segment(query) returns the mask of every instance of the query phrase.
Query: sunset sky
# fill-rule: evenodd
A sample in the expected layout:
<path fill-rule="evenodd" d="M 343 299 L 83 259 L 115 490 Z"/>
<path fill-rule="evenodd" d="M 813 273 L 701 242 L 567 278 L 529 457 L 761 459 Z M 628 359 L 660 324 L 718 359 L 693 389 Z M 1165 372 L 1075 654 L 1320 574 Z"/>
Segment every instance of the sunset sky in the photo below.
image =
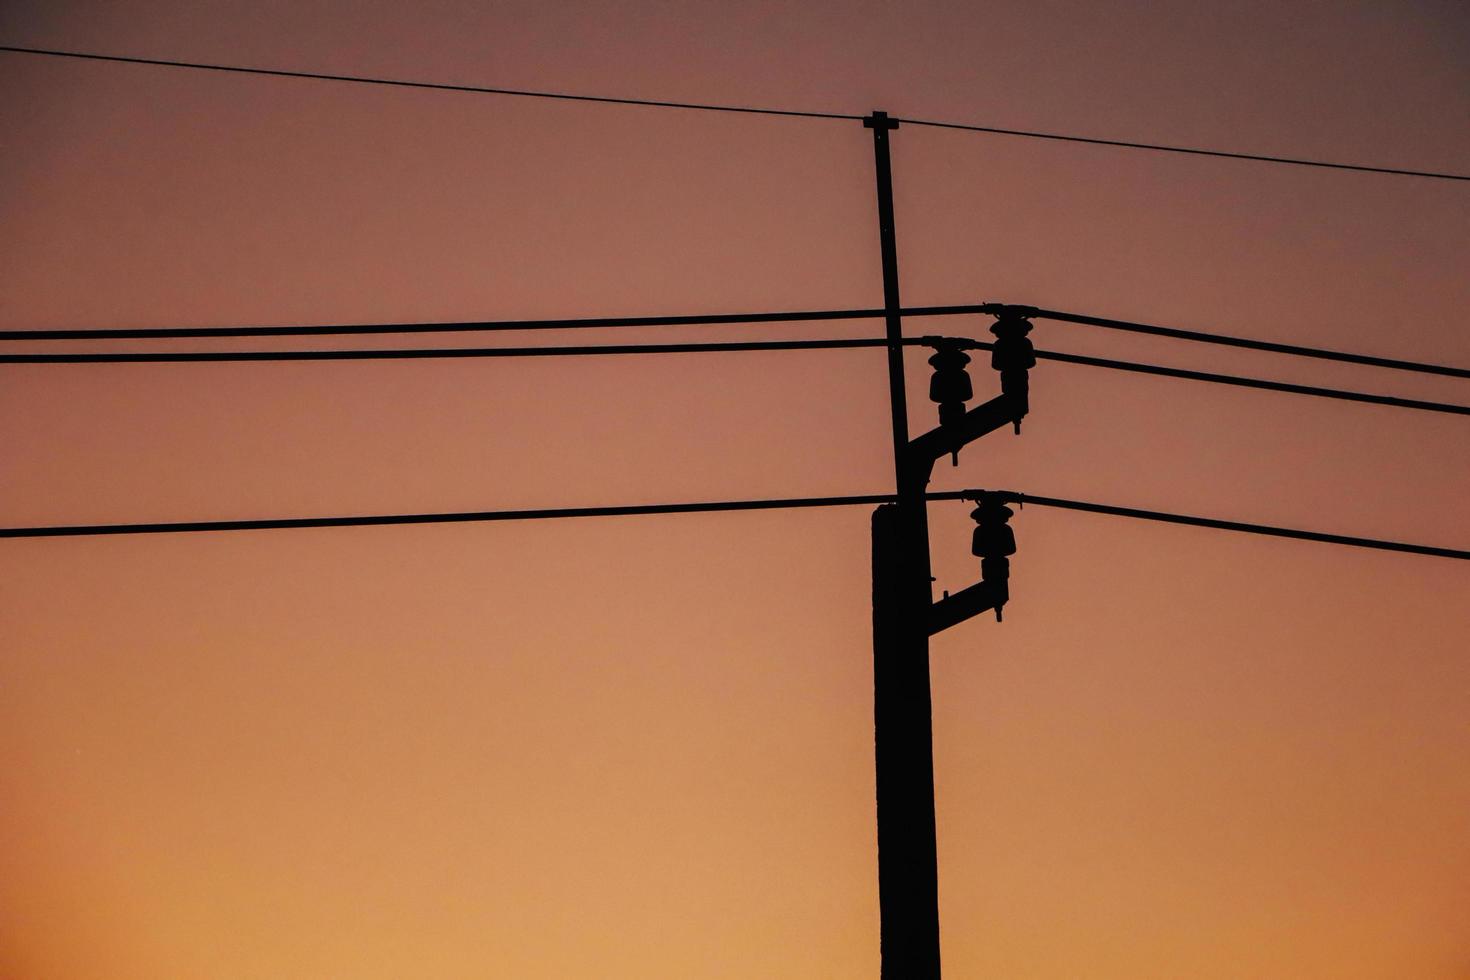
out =
<path fill-rule="evenodd" d="M 482 980 L 486 978 L 873 978 L 878 971 L 868 507 L 842 509 L 495 524 L 0 541 L 0 978 L 20 980 Z M 1019 513 L 1006 622 L 980 618 L 937 637 L 932 649 L 942 937 L 946 977 L 1039 980 L 1466 980 L 1470 969 L 1470 564 L 1145 523 L 1031 507 Z M 582 104 L 0 54 L 0 329 L 400 322 L 880 306 L 871 138 L 861 123 Z M 1470 172 L 1470 9 L 1461 1 L 598 3 L 338 0 L 12 0 L 0 6 L 0 44 L 487 86 L 911 117 L 1428 170 Z M 649 357 L 262 364 L 0 365 L 0 526 L 298 517 L 891 492 L 893 479 L 884 355 L 880 349 Z M 1184 156 L 904 126 L 892 136 L 903 299 L 913 305 L 1002 301 L 1416 360 L 1470 365 L 1470 184 Z M 936 471 L 935 489 L 985 487 L 1470 549 L 1470 420 L 1042 363 L 1023 436 L 997 432 Z M 1470 404 L 1470 384 L 1037 323 L 1038 347 Z M 415 337 L 408 346 L 880 336 L 881 322 Z M 930 505 L 936 588 L 958 589 L 979 577 L 965 504 Z M 9 344 L 7 350 L 181 350 L 348 346 L 331 339 Z M 922 352 L 908 355 L 914 431 L 934 424 Z M 987 319 L 910 320 L 907 332 L 986 336 Z M 999 389 L 983 360 L 972 373 L 982 399 Z"/>

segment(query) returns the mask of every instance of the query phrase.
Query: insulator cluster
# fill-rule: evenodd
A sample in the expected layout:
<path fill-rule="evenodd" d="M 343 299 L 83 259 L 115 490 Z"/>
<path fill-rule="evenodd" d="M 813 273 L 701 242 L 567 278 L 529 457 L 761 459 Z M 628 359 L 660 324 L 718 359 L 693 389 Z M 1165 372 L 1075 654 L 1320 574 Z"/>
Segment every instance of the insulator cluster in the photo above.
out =
<path fill-rule="evenodd" d="M 981 559 L 981 580 L 995 589 L 997 593 L 995 608 L 997 621 L 1001 620 L 1002 607 L 1008 599 L 1009 557 L 1017 551 L 1014 533 L 1008 522 L 1015 512 L 994 494 L 983 494 L 970 515 L 976 524 L 972 539 L 972 553 Z"/>
<path fill-rule="evenodd" d="M 960 346 L 960 340 L 943 339 L 936 342 L 936 351 L 927 361 L 935 369 L 930 384 L 929 398 L 938 405 L 940 425 L 947 425 L 959 420 L 966 412 L 966 402 L 973 398 L 973 385 L 965 367 L 971 362 L 971 358 Z"/>
<path fill-rule="evenodd" d="M 1029 410 L 1029 370 L 1036 365 L 1034 346 L 1027 336 L 1032 330 L 1032 324 L 1023 316 L 1005 312 L 991 325 L 990 332 L 997 338 L 992 349 L 991 366 L 1000 373 L 1002 393 L 1011 399 L 1017 410 L 1013 423 L 1016 433 L 1020 432 L 1021 419 Z"/>

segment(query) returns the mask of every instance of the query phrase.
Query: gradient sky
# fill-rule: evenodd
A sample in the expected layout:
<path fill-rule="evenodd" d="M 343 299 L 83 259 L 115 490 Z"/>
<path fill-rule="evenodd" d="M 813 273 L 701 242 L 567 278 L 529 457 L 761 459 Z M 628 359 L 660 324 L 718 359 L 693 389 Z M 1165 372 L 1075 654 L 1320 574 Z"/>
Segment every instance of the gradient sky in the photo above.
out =
<path fill-rule="evenodd" d="M 878 950 L 866 509 L 535 523 L 3 542 L 0 564 L 0 976 L 19 980 L 321 978 L 839 978 L 876 976 Z M 1470 574 L 1464 564 L 1029 508 L 1020 514 L 1007 622 L 972 621 L 936 639 L 933 660 L 943 954 L 949 978 L 1470 978 Z M 869 134 L 858 123 L 635 109 L 0 55 L 0 328 L 371 322 L 817 308 L 880 304 Z M 611 95 L 901 115 L 1425 169 L 1470 171 L 1470 16 L 1461 2 L 911 3 L 38 2 L 0 6 L 0 42 L 153 57 Z M 0 367 L 0 525 L 223 519 L 881 492 L 892 486 L 881 351 L 564 360 Z M 913 305 L 1001 300 L 1414 359 L 1470 365 L 1470 199 L 1464 184 L 1145 153 L 906 127 L 893 136 L 903 297 Z M 1470 429 L 1462 419 L 1042 364 L 1023 437 L 996 433 L 937 471 L 936 488 L 982 486 L 1470 548 Z M 1466 384 L 1041 325 L 1038 346 L 1468 402 Z M 932 506 L 938 587 L 975 580 L 964 505 Z M 855 336 L 881 327 L 855 324 L 617 332 L 618 339 Z M 922 360 L 912 356 L 910 418 L 931 425 Z M 910 332 L 984 331 L 979 321 L 909 324 Z"/>

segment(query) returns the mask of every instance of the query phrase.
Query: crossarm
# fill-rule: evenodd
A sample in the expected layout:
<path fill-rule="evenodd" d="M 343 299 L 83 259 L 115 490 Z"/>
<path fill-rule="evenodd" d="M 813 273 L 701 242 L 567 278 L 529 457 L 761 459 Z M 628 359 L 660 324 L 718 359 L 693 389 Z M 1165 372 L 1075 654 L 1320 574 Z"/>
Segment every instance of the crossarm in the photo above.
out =
<path fill-rule="evenodd" d="M 946 455 L 957 452 L 967 444 L 1017 420 L 1014 401 L 1009 395 L 1002 394 L 964 413 L 962 417 L 947 425 L 941 425 L 911 440 L 908 446 L 908 456 L 911 468 L 922 469 L 925 484 L 934 463 Z"/>
<path fill-rule="evenodd" d="M 933 635 L 1001 604 L 1008 598 L 1004 582 L 996 583 L 981 581 L 930 605 L 928 621 L 928 633 Z"/>

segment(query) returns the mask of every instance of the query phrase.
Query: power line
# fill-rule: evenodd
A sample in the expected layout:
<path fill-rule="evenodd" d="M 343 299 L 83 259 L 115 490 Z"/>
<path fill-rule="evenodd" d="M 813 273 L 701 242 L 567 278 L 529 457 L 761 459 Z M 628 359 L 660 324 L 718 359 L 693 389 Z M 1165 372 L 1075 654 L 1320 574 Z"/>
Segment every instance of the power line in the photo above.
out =
<path fill-rule="evenodd" d="M 427 82 L 377 77 L 259 68 L 4 45 L 0 51 L 34 55 L 175 68 L 392 86 L 397 87 L 612 104 L 853 121 L 863 119 L 864 115 L 661 100 L 653 100 Z M 1060 141 L 1152 151 L 1392 175 L 1462 181 L 1470 181 L 1470 175 L 1373 166 L 1186 147 L 905 118 L 895 120 L 912 125 L 1054 141 Z"/>
<path fill-rule="evenodd" d="M 912 125 L 1027 138 L 1088 144 L 1123 148 L 1321 168 L 1460 181 L 1470 181 L 1470 175 L 1383 167 L 1238 152 L 1176 146 L 993 127 L 902 118 L 900 122 Z"/>
<path fill-rule="evenodd" d="M 646 316 L 568 318 L 395 324 L 313 325 L 156 328 L 21 330 L 0 331 L 0 340 L 159 339 L 402 334 L 449 332 L 488 332 L 607 328 L 626 328 L 841 320 L 881 318 L 886 311 L 880 309 L 835 310 Z M 932 308 L 945 313 L 984 313 L 987 308 L 978 306 Z"/>
<path fill-rule="evenodd" d="M 1021 306 L 1006 306 L 1002 304 L 986 304 L 991 308 L 984 311 L 998 313 L 1005 309 L 1022 316 L 1204 343 L 1413 372 L 1470 379 L 1470 369 L 1422 362 L 1409 361 L 1211 333 Z"/>
<path fill-rule="evenodd" d="M 59 353 L 0 354 L 0 364 L 239 362 L 426 359 L 447 358 L 483 358 L 747 352 L 886 347 L 889 342 L 882 338 L 809 339 L 811 340 L 601 345 L 463 348 L 177 352 Z M 922 345 L 925 338 L 905 338 L 902 345 Z"/>
<path fill-rule="evenodd" d="M 59 341 L 105 339 L 247 338 L 282 336 L 313 336 L 525 331 L 829 321 L 884 318 L 886 311 L 881 308 L 645 316 L 329 325 L 0 330 L 0 341 Z M 1013 314 L 1028 317 L 1273 353 L 1460 378 L 1470 378 L 1470 369 L 1332 350 L 1003 303 L 902 307 L 899 314 L 909 317 Z"/>
<path fill-rule="evenodd" d="M 280 77 L 358 83 L 408 88 L 597 103 L 826 119 L 861 120 L 860 115 L 701 103 L 586 95 L 493 87 L 437 83 L 399 79 L 251 67 L 113 55 L 4 45 L 0 50 L 6 52 L 119 63 Z"/>
<path fill-rule="evenodd" d="M 1460 415 L 1470 415 L 1470 406 L 1426 401 L 1337 389 L 1333 389 L 1231 375 L 1226 375 L 1058 352 L 1036 350 L 1036 358 L 1067 363 L 1226 385 L 1417 410 Z M 989 349 L 991 345 L 976 342 L 975 346 Z"/>
<path fill-rule="evenodd" d="M 58 526 L 33 528 L 0 528 L 0 538 L 89 536 L 94 535 L 178 533 L 232 531 L 487 522 L 716 512 L 878 504 L 893 502 L 894 494 L 867 495 L 687 503 L 511 510 L 468 512 L 254 520 Z M 960 494 L 948 494 L 945 499 L 958 499 Z"/>
<path fill-rule="evenodd" d="M 1153 521 L 1350 546 L 1464 560 L 1470 560 L 1470 551 L 1302 530 L 1177 514 L 1020 493 L 1002 495 L 1026 504 Z"/>
<path fill-rule="evenodd" d="M 0 364 L 203 363 L 300 361 L 338 361 L 670 354 L 849 349 L 888 347 L 890 342 L 882 338 L 844 338 L 825 340 L 763 341 L 744 342 L 465 348 L 265 351 L 66 353 L 0 354 Z M 1448 414 L 1470 415 L 1470 406 L 1466 406 L 1204 372 L 1058 352 L 1037 350 L 1037 358 L 1067 363 L 1213 383 Z M 910 337 L 898 342 L 903 346 L 934 346 L 940 337 Z M 991 343 L 965 339 L 964 346 L 985 350 L 993 349 Z"/>
<path fill-rule="evenodd" d="M 39 527 L 0 528 L 0 538 L 70 537 L 131 534 L 153 534 L 489 522 L 746 511 L 886 504 L 898 500 L 895 494 L 858 495 L 678 503 L 442 513 L 351 516 L 281 519 L 81 525 Z M 1003 498 L 1027 504 L 1153 521 L 1437 557 L 1470 560 L 1470 551 L 1183 515 L 1006 491 L 993 491 Z M 981 490 L 928 492 L 928 500 L 971 500 L 981 495 Z"/>

